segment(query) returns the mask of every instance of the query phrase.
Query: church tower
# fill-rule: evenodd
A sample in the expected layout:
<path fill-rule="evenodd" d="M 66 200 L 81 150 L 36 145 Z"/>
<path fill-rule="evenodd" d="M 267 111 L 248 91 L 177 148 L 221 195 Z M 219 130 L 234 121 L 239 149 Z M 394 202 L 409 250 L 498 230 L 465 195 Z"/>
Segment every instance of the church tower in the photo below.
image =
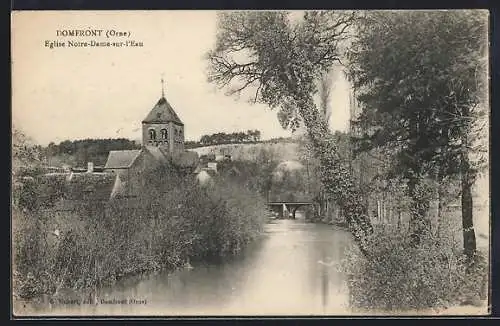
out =
<path fill-rule="evenodd" d="M 162 95 L 161 97 L 153 108 L 142 122 L 142 142 L 143 146 L 155 146 L 160 147 L 169 153 L 180 152 L 184 152 L 184 125 L 172 107 L 166 99 L 164 95 L 163 78 L 162 81 Z"/>

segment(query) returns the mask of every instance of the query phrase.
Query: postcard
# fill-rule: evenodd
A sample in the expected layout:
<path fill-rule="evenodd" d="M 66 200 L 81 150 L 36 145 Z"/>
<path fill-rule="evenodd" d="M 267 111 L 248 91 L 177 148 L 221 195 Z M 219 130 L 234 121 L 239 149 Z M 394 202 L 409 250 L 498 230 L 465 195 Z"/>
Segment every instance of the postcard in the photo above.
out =
<path fill-rule="evenodd" d="M 162 11 L 13 11 L 11 15 L 12 93 L 12 313 L 14 317 L 60 316 L 145 316 L 174 317 L 247 316 L 490 315 L 489 91 L 489 12 L 484 10 L 376 11 L 369 10 L 267 11 Z"/>

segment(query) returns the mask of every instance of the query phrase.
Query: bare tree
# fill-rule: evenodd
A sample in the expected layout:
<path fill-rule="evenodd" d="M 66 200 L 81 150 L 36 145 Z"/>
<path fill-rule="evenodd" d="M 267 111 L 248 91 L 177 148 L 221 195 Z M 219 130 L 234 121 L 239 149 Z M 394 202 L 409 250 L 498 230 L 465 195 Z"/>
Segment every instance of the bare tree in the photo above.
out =
<path fill-rule="evenodd" d="M 350 37 L 350 28 L 356 19 L 356 12 L 318 11 L 307 11 L 299 22 L 292 22 L 286 12 L 224 12 L 219 14 L 216 44 L 213 50 L 208 53 L 209 67 L 209 81 L 229 90 L 229 94 L 238 94 L 245 89 L 255 89 L 254 101 L 267 104 L 273 109 L 279 109 L 278 117 L 283 127 L 295 130 L 302 122 L 307 129 L 310 140 L 321 166 L 321 180 L 328 195 L 336 200 L 346 214 L 348 224 L 362 251 L 368 253 L 365 240 L 372 234 L 373 229 L 360 200 L 359 191 L 352 180 L 349 169 L 340 158 L 335 140 L 322 114 L 315 104 L 312 96 L 317 93 L 316 81 L 336 63 L 340 61 L 340 44 Z"/>

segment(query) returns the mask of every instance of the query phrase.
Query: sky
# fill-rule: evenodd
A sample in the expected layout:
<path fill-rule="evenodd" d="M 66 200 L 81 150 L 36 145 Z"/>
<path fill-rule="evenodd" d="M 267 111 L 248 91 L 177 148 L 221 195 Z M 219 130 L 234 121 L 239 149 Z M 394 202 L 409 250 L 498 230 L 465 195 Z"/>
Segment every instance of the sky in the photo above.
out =
<path fill-rule="evenodd" d="M 215 44 L 216 28 L 216 11 L 211 11 L 65 12 L 28 12 L 14 13 L 12 19 L 12 118 L 14 126 L 21 129 L 36 142 L 45 145 L 51 142 L 57 143 L 67 139 L 102 138 L 118 138 L 141 139 L 141 122 L 161 96 L 161 77 L 165 79 L 165 96 L 184 123 L 186 140 L 197 140 L 201 135 L 219 132 L 230 132 L 257 129 L 261 131 L 263 139 L 292 135 L 289 131 L 283 129 L 277 120 L 276 113 L 263 104 L 251 104 L 244 98 L 230 97 L 207 82 L 205 54 Z M 73 29 L 96 29 L 121 31 L 131 33 L 128 39 L 143 43 L 143 47 L 102 48 L 64 47 L 49 48 L 44 45 L 46 41 L 67 42 L 73 40 L 122 41 L 122 37 L 69 37 L 57 36 L 57 30 L 69 30 Z M 333 130 L 345 130 L 349 118 L 348 109 L 348 98 L 349 86 L 341 74 L 336 74 L 331 100 L 332 113 L 331 124 Z"/>

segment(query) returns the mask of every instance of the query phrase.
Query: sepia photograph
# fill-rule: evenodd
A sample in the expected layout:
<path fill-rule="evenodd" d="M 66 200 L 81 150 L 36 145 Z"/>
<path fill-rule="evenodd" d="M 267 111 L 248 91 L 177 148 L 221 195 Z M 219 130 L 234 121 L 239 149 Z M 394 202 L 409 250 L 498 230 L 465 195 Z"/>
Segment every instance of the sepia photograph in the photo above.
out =
<path fill-rule="evenodd" d="M 488 10 L 161 10 L 141 11 L 12 11 L 11 16 L 12 117 L 11 150 L 11 303 L 13 317 L 120 316 L 194 317 L 230 316 L 485 316 L 491 314 L 490 237 L 490 127 L 489 14 Z"/>

